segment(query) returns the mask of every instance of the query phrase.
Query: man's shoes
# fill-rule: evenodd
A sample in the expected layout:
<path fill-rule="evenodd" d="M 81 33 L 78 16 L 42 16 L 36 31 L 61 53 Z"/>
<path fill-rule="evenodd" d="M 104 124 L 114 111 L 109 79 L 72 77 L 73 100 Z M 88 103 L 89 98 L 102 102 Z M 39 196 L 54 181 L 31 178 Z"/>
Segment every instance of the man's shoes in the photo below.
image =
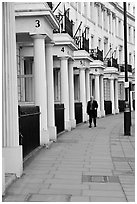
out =
<path fill-rule="evenodd" d="M 90 128 L 93 126 L 89 125 L 89 129 Z"/>
<path fill-rule="evenodd" d="M 93 126 L 96 127 L 96 125 Z"/>

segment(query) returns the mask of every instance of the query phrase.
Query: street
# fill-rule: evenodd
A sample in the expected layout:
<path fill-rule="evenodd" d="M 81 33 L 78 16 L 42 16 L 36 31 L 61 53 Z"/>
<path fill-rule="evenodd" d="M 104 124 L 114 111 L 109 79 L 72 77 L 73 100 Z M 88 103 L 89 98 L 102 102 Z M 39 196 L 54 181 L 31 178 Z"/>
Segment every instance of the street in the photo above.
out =
<path fill-rule="evenodd" d="M 59 135 L 56 143 L 52 143 L 48 150 L 44 147 L 38 151 L 36 155 L 25 165 L 22 177 L 15 180 L 7 190 L 5 197 L 2 198 L 4 202 L 48 202 L 135 202 L 135 112 L 132 112 L 132 121 L 131 136 L 124 136 L 123 124 L 124 120 L 124 114 L 122 113 L 114 115 L 110 115 L 103 118 L 97 119 L 97 127 L 88 128 L 88 123 L 81 124 L 71 131 Z"/>

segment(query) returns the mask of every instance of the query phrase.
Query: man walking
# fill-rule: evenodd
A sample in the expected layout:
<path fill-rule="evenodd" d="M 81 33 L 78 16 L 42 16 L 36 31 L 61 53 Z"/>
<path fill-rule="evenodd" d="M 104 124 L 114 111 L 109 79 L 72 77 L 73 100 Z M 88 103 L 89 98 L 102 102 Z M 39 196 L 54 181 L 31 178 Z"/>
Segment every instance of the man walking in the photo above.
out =
<path fill-rule="evenodd" d="M 92 126 L 92 119 L 93 117 L 94 127 L 96 127 L 96 122 L 97 112 L 98 104 L 96 100 L 95 101 L 93 96 L 92 95 L 89 102 L 88 100 L 87 107 L 87 113 L 89 116 L 89 128 L 93 127 Z"/>

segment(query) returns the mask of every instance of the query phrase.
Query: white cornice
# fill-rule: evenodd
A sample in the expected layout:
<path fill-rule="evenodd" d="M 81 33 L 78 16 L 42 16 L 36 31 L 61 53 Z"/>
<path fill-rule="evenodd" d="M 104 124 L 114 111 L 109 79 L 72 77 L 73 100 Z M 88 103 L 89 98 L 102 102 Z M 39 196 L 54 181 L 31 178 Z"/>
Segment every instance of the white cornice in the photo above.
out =
<path fill-rule="evenodd" d="M 124 10 L 123 9 L 118 3 L 114 2 L 108 2 L 115 7 L 115 9 L 123 14 L 124 14 Z M 130 13 L 127 11 L 127 17 L 134 21 L 135 21 L 135 16 Z"/>

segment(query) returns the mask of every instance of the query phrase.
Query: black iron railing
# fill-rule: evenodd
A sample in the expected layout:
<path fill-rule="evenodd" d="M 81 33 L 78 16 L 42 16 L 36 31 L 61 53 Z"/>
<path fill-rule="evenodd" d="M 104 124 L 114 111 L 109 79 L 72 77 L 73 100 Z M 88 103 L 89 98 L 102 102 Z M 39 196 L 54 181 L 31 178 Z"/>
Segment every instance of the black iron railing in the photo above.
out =
<path fill-rule="evenodd" d="M 83 119 L 82 118 L 82 103 L 80 102 L 76 102 L 75 105 L 75 114 L 76 124 L 82 123 Z"/>
<path fill-rule="evenodd" d="M 40 145 L 40 123 L 39 125 L 40 117 L 39 119 L 40 115 L 39 108 L 38 106 L 20 106 L 18 107 L 19 113 L 19 144 L 23 146 L 23 157 L 24 157 L 30 153 L 33 150 Z"/>
<path fill-rule="evenodd" d="M 119 70 L 120 72 L 124 72 L 125 70 L 125 65 L 123 64 L 119 64 Z M 127 71 L 132 73 L 132 65 L 129 65 L 128 63 L 127 67 Z"/>
<path fill-rule="evenodd" d="M 83 36 L 76 36 L 75 38 L 75 42 L 78 47 L 79 50 L 87 50 L 85 51 L 89 52 L 89 39 L 87 39 Z"/>
<path fill-rule="evenodd" d="M 56 104 L 54 105 L 55 109 L 55 125 L 57 128 L 57 133 L 59 133 L 63 131 L 64 131 L 64 104 Z"/>
<path fill-rule="evenodd" d="M 51 9 L 52 11 L 53 7 L 52 2 L 47 2 L 48 5 Z"/>
<path fill-rule="evenodd" d="M 104 101 L 104 105 L 105 113 L 106 115 L 111 114 L 112 114 L 112 102 L 110 101 Z"/>
<path fill-rule="evenodd" d="M 109 67 L 113 67 L 118 68 L 119 67 L 117 63 L 117 59 L 113 58 L 112 58 L 108 59 L 107 67 L 108 66 Z"/>
<path fill-rule="evenodd" d="M 119 112 L 124 112 L 125 106 L 125 100 L 118 100 Z"/>
<path fill-rule="evenodd" d="M 95 60 L 99 60 L 103 61 L 103 49 L 101 52 L 101 49 L 100 51 L 98 47 L 94 49 L 91 49 L 89 52 L 91 57 Z"/>
<path fill-rule="evenodd" d="M 56 17 L 60 25 L 60 28 L 59 29 L 52 31 L 55 33 L 68 33 L 72 38 L 73 36 L 73 21 L 69 19 L 66 15 L 56 15 Z"/>
<path fill-rule="evenodd" d="M 65 33 L 68 33 L 72 38 L 73 36 L 73 21 L 71 20 L 66 16 L 65 17 Z"/>

